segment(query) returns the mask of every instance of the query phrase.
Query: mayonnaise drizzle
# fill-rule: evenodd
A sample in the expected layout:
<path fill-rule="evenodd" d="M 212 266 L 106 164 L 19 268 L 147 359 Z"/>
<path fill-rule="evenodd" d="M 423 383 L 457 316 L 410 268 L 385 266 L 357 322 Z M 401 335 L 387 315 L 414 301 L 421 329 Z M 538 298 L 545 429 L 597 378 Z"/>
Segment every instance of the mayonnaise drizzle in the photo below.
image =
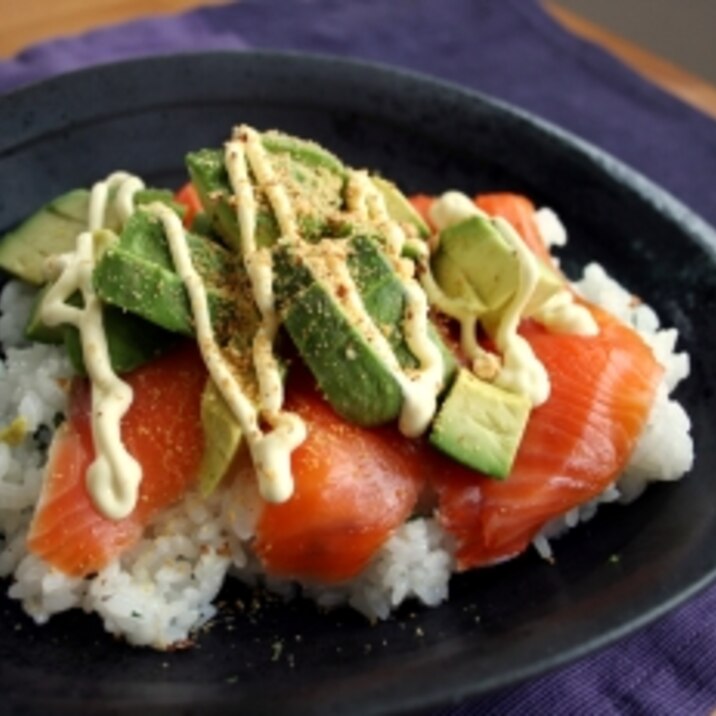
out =
<path fill-rule="evenodd" d="M 503 366 L 494 383 L 507 390 L 526 395 L 535 407 L 547 401 L 550 391 L 550 380 L 544 365 L 539 361 L 528 342 L 517 333 L 523 312 L 533 293 L 539 277 L 539 269 L 536 256 L 526 246 L 509 222 L 497 216 L 494 220 L 494 226 L 509 243 L 518 256 L 519 273 L 518 284 L 515 293 L 503 310 L 498 324 L 494 332 L 494 339 L 503 357 Z"/>
<path fill-rule="evenodd" d="M 476 314 L 474 307 L 462 299 L 449 296 L 441 289 L 433 276 L 428 253 L 421 255 L 418 262 L 420 283 L 428 298 L 430 304 L 442 313 L 458 321 L 460 328 L 460 341 L 462 351 L 471 362 L 483 362 L 489 357 L 477 340 L 476 330 L 480 316 Z M 465 194 L 455 191 L 447 191 L 432 204 L 430 211 L 430 219 L 439 232 L 473 216 L 488 217 Z M 437 250 L 438 244 L 433 242 L 432 251 Z"/>
<path fill-rule="evenodd" d="M 247 412 L 234 411 L 243 428 L 244 421 L 256 423 L 255 430 L 244 430 L 257 474 L 261 495 L 269 501 L 282 502 L 291 496 L 293 489 L 290 455 L 306 438 L 306 429 L 302 420 L 295 414 L 281 410 L 284 400 L 284 389 L 278 362 L 273 352 L 273 342 L 279 325 L 274 304 L 272 259 L 269 250 L 256 248 L 255 233 L 257 214 L 257 203 L 249 176 L 249 166 L 258 183 L 266 192 L 283 238 L 295 241 L 299 239 L 296 220 L 286 191 L 276 178 L 258 133 L 250 127 L 242 126 L 235 130 L 231 141 L 227 142 L 225 150 L 225 162 L 231 185 L 237 199 L 237 216 L 241 233 L 241 245 L 242 257 L 250 280 L 253 296 L 261 316 L 261 324 L 254 339 L 252 349 L 253 361 L 260 387 L 260 408 L 265 419 L 271 426 L 271 430 L 265 433 L 259 428 L 255 409 L 253 417 Z"/>
<path fill-rule="evenodd" d="M 407 274 L 401 254 L 406 241 L 405 233 L 398 223 L 391 219 L 382 196 L 365 172 L 352 172 L 349 181 L 351 187 L 348 192 L 348 208 L 361 219 L 375 222 L 385 235 L 388 254 L 404 287 L 406 300 L 403 327 L 407 345 L 419 363 L 419 369 L 409 376 L 402 371 L 387 341 L 368 316 L 368 322 L 381 337 L 374 336 L 370 330 L 366 335 L 371 335 L 371 344 L 384 354 L 383 362 L 390 367 L 391 373 L 403 392 L 404 400 L 399 421 L 399 430 L 408 437 L 417 437 L 426 430 L 436 410 L 438 393 L 442 386 L 444 369 L 442 356 L 438 347 L 430 337 L 428 330 L 429 305 L 426 294 L 414 278 Z M 358 291 L 352 286 L 349 292 L 356 304 L 361 303 Z M 390 362 L 387 353 L 393 358 Z M 349 274 L 346 268 L 344 274 Z"/>
<path fill-rule="evenodd" d="M 120 220 L 124 221 L 133 212 L 133 195 L 144 186 L 140 179 L 123 172 L 117 172 L 92 187 L 88 215 L 89 230 L 78 235 L 75 251 L 64 255 L 55 263 L 56 281 L 50 286 L 40 308 L 40 315 L 43 322 L 51 326 L 66 323 L 76 326 L 79 330 L 85 366 L 91 381 L 91 421 L 93 442 L 96 456 L 86 475 L 87 488 L 95 507 L 109 519 L 118 520 L 130 514 L 135 507 L 142 475 L 141 467 L 124 446 L 121 436 L 121 420 L 131 405 L 133 394 L 132 388 L 113 372 L 102 316 L 102 304 L 93 287 L 92 274 L 97 259 L 98 237 L 91 233 L 103 227 L 110 190 L 117 187 L 115 201 Z M 67 299 L 78 290 L 82 293 L 84 307 L 78 308 L 67 304 Z"/>
<path fill-rule="evenodd" d="M 538 309 L 529 316 L 553 333 L 562 333 L 585 336 L 596 336 L 599 332 L 599 328 L 591 312 L 584 306 L 574 302 L 574 294 L 570 291 L 565 289 L 558 292 L 538 308 Z"/>
<path fill-rule="evenodd" d="M 272 349 L 273 340 L 278 329 L 278 322 L 274 304 L 272 258 L 268 249 L 257 249 L 255 238 L 257 207 L 254 191 L 248 172 L 247 155 L 251 154 L 255 158 L 251 168 L 266 180 L 273 180 L 270 166 L 266 168 L 267 161 L 253 146 L 251 132 L 243 135 L 247 141 L 233 140 L 227 143 L 225 150 L 225 163 L 231 184 L 237 199 L 237 217 L 241 234 L 241 246 L 242 258 L 251 284 L 252 294 L 261 315 L 261 324 L 253 340 L 252 350 L 254 366 L 257 374 L 261 398 L 261 408 L 271 414 L 279 412 L 284 400 L 283 386 L 279 366 Z M 277 204 L 282 208 L 279 225 L 282 229 L 295 230 L 290 218 L 286 219 L 286 209 L 283 205 L 282 197 L 277 197 Z M 284 486 L 283 493 L 288 489 Z"/>
<path fill-rule="evenodd" d="M 269 501 L 280 502 L 288 500 L 293 491 L 290 461 L 291 451 L 305 439 L 305 429 L 301 421 L 291 414 L 285 413 L 265 417 L 272 425 L 272 431 L 263 432 L 259 424 L 259 414 L 239 384 L 213 335 L 207 295 L 203 280 L 194 267 L 181 220 L 171 209 L 161 204 L 152 204 L 150 210 L 161 220 L 169 245 L 175 268 L 187 290 L 195 323 L 197 341 L 204 361 L 211 377 L 237 419 L 249 447 L 259 480 L 259 487 L 263 497 Z M 265 354 L 260 352 L 262 360 L 266 360 Z"/>

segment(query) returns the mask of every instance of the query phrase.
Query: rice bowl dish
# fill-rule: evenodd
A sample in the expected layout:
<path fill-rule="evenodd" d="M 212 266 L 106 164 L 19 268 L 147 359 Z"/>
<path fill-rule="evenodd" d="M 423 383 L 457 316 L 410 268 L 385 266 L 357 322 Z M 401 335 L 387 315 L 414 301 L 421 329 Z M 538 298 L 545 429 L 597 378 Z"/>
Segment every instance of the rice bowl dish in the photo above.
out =
<path fill-rule="evenodd" d="M 99 615 L 108 631 L 134 644 L 164 649 L 183 642 L 215 614 L 214 600 L 227 576 L 251 582 L 260 579 L 279 593 L 293 594 L 295 580 L 266 568 L 267 550 L 257 552 L 257 528 L 269 501 L 257 488 L 256 480 L 226 478 L 225 471 L 209 487 L 195 476 L 183 494 L 150 518 L 136 541 L 97 570 L 76 576 L 62 571 L 27 546 L 47 472 L 47 447 L 62 415 L 67 421 L 70 383 L 77 372 L 65 346 L 27 341 L 26 328 L 37 303 L 37 289 L 13 280 L 5 286 L 0 303 L 0 339 L 7 355 L 0 378 L 0 425 L 5 426 L 0 447 L 0 527 L 4 536 L 0 571 L 13 580 L 10 593 L 39 624 L 59 612 L 76 607 Z M 602 307 L 640 337 L 660 367 L 645 422 L 617 480 L 611 481 L 590 498 L 554 515 L 548 514 L 529 539 L 543 556 L 550 557 L 549 540 L 593 513 L 600 502 L 635 499 L 650 481 L 676 480 L 689 471 L 693 458 L 688 416 L 668 395 L 689 373 L 688 356 L 676 351 L 676 331 L 662 328 L 655 313 L 612 280 L 598 265 L 590 265 L 572 286 L 578 297 Z M 330 608 L 346 603 L 373 619 L 385 619 L 400 603 L 412 598 L 432 607 L 447 599 L 450 574 L 474 557 L 461 532 L 452 530 L 447 508 L 434 496 L 415 498 L 407 514 L 387 529 L 357 574 L 321 582 L 311 575 L 301 580 L 303 593 Z M 424 241 L 471 220 L 490 224 L 489 212 L 455 210 L 465 200 L 451 195 L 437 200 L 425 213 L 433 222 Z M 565 240 L 558 221 L 549 211 L 539 210 L 533 219 L 546 250 Z M 482 353 L 471 361 L 458 356 L 461 367 L 487 383 L 497 378 L 482 372 L 495 366 Z M 348 242 L 358 234 L 354 227 L 343 235 L 333 216 L 320 227 L 319 244 L 331 230 L 333 242 Z M 305 347 L 293 333 L 289 361 L 298 362 Z M 367 222 L 380 236 L 386 218 L 368 215 L 355 223 Z M 217 210 L 205 231 L 218 233 L 227 228 Z M 520 551 L 487 556 L 483 564 L 514 556 Z M 212 189 L 208 189 L 200 207 L 209 215 Z M 492 323 L 483 336 L 494 341 L 499 329 Z M 495 320 L 488 305 L 483 314 L 487 323 Z M 521 440 L 516 439 L 510 465 L 515 461 Z M 433 259 L 442 242 L 433 241 L 430 247 Z M 388 217 L 403 228 L 412 221 Z M 422 258 L 412 255 L 407 260 L 418 266 Z M 246 467 L 234 468 L 233 475 L 244 474 Z M 539 400 L 530 400 L 527 414 Z M 450 298 L 463 299 L 455 289 Z M 126 225 L 114 232 L 121 237 Z M 490 356 L 506 352 L 492 349 Z M 450 329 L 444 339 L 449 345 Z"/>

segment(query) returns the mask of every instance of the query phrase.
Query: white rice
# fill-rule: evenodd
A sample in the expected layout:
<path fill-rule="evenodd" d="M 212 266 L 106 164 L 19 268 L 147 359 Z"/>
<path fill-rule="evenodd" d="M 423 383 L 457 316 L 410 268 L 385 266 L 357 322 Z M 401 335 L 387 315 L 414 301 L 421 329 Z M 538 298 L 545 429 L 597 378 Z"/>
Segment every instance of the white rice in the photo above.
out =
<path fill-rule="evenodd" d="M 254 491 L 237 484 L 206 501 L 193 492 L 153 523 L 139 544 L 90 580 L 65 577 L 25 551 L 25 536 L 41 484 L 44 451 L 29 437 L 18 445 L 0 445 L 0 576 L 14 576 L 9 592 L 39 624 L 57 613 L 74 607 L 99 614 L 107 630 L 133 644 L 164 648 L 182 642 L 216 613 L 213 603 L 227 574 L 255 583 L 259 569 L 249 547 L 259 507 Z M 551 555 L 549 540 L 593 515 L 600 503 L 634 499 L 649 482 L 677 480 L 691 468 L 693 456 L 689 419 L 682 407 L 668 395 L 689 373 L 688 355 L 675 351 L 677 332 L 661 328 L 654 310 L 637 302 L 596 264 L 589 265 L 576 287 L 585 297 L 605 307 L 640 332 L 666 370 L 648 425 L 623 476 L 599 497 L 548 523 L 533 544 L 545 558 Z M 398 605 L 411 598 L 432 607 L 447 599 L 449 578 L 454 568 L 453 544 L 434 518 L 424 517 L 409 521 L 395 532 L 360 576 L 349 583 L 330 588 L 306 586 L 303 592 L 327 608 L 346 603 L 372 619 L 385 619 Z M 0 341 L 6 348 L 7 360 L 0 364 L 0 427 L 23 415 L 31 432 L 52 429 L 55 416 L 65 408 L 65 394 L 57 384 L 72 372 L 60 348 L 24 343 L 22 334 L 34 292 L 17 282 L 9 282 L 0 295 Z M 297 592 L 294 586 L 280 580 L 264 580 L 268 587 L 290 598 Z M 542 217 L 556 244 L 565 243 L 549 214 Z"/>

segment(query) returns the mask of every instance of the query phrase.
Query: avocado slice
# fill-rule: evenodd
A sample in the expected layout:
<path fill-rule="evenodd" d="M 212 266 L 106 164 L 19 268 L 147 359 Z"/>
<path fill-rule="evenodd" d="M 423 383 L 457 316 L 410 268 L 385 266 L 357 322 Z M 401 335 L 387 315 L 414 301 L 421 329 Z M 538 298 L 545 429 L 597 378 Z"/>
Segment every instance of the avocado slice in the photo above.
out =
<path fill-rule="evenodd" d="M 323 169 L 343 178 L 346 176 L 346 168 L 338 157 L 317 143 L 273 130 L 262 133 L 262 141 L 265 148 L 273 154 L 287 154 L 296 162 L 309 167 Z"/>
<path fill-rule="evenodd" d="M 146 206 L 155 202 L 163 203 L 170 208 L 183 220 L 187 210 L 185 205 L 174 200 L 174 194 L 171 190 L 147 187 L 136 192 L 134 196 L 134 201 L 135 207 Z M 118 226 L 119 222 L 114 213 L 114 208 L 111 203 L 108 204 L 107 219 L 108 222 L 115 222 Z"/>
<path fill-rule="evenodd" d="M 461 299 L 471 306 L 478 316 L 488 311 L 499 310 L 515 292 L 519 279 L 519 267 L 518 260 L 508 241 L 496 230 L 490 220 L 479 216 L 473 216 L 440 232 L 438 249 L 430 261 L 436 281 L 448 296 Z"/>
<path fill-rule="evenodd" d="M 348 421 L 363 426 L 375 426 L 394 420 L 399 414 L 403 400 L 400 386 L 371 346 L 366 342 L 328 290 L 316 279 L 290 246 L 279 246 L 274 253 L 274 290 L 283 325 L 327 399 L 335 410 Z"/>
<path fill-rule="evenodd" d="M 538 278 L 537 283 L 530 299 L 524 310 L 524 315 L 529 316 L 539 309 L 542 305 L 556 294 L 565 289 L 565 279 L 555 268 L 544 261 L 535 255 L 538 271 Z M 505 240 L 509 238 L 502 233 L 507 230 L 498 222 L 493 221 L 493 225 L 496 231 L 502 235 Z"/>
<path fill-rule="evenodd" d="M 273 131 L 262 133 L 262 143 L 271 156 L 273 169 L 288 192 L 297 215 L 299 230 L 303 239 L 314 242 L 327 237 L 343 238 L 371 227 L 356 225 L 355 220 L 345 210 L 344 192 L 349 170 L 335 156 L 315 143 Z M 216 230 L 229 246 L 240 249 L 240 234 L 230 184 L 224 163 L 224 154 L 219 150 L 205 149 L 187 155 L 186 162 L 191 177 L 207 213 L 211 218 Z M 371 180 L 383 197 L 389 215 L 398 223 L 412 225 L 420 238 L 428 238 L 430 229 L 409 201 L 392 182 L 373 175 Z M 263 247 L 272 246 L 278 238 L 280 232 L 267 198 L 262 191 L 257 191 L 258 208 L 255 238 L 257 245 Z"/>
<path fill-rule="evenodd" d="M 89 201 L 89 192 L 83 189 L 79 189 L 64 194 L 45 205 L 21 224 L 14 230 L 4 235 L 0 241 L 0 267 L 19 278 L 36 285 L 40 285 L 45 281 L 44 268 L 45 261 L 49 256 L 70 251 L 74 248 L 78 234 L 86 230 L 87 212 Z"/>
<path fill-rule="evenodd" d="M 405 291 L 401 282 L 381 248 L 379 239 L 359 236 L 350 240 L 351 250 L 348 256 L 348 268 L 355 282 L 366 310 L 374 322 L 381 328 L 403 369 L 418 368 L 418 362 L 407 345 L 402 327 L 406 308 Z M 443 361 L 443 384 L 448 385 L 454 374 L 456 367 L 455 357 L 431 322 L 428 329 L 431 340 L 440 348 Z"/>
<path fill-rule="evenodd" d="M 21 279 L 33 284 L 39 285 L 45 282 L 44 267 L 45 261 L 49 256 L 65 253 L 74 250 L 78 234 L 86 230 L 90 199 L 90 192 L 85 189 L 76 189 L 60 196 L 42 207 L 15 229 L 0 238 L 0 267 Z M 141 190 L 135 194 L 135 204 L 139 205 L 159 201 L 167 204 L 182 217 L 186 209 L 173 200 L 171 191 L 150 188 Z M 105 228 L 119 232 L 120 223 L 111 201 L 108 201 Z"/>
<path fill-rule="evenodd" d="M 503 479 L 509 475 L 527 423 L 531 408 L 530 400 L 524 396 L 511 393 L 479 379 L 467 369 L 460 369 L 451 390 L 435 418 L 429 438 L 431 444 L 458 462 L 492 477 Z"/>
<path fill-rule="evenodd" d="M 535 312 L 545 303 L 557 293 L 565 289 L 565 280 L 553 269 L 544 262 L 538 259 L 539 278 L 534 291 L 524 311 L 524 315 L 528 317 Z"/>
<path fill-rule="evenodd" d="M 430 236 L 430 229 L 423 219 L 404 194 L 398 188 L 394 183 L 378 176 L 371 176 L 372 181 L 383 196 L 388 213 L 393 220 L 401 224 L 409 224 L 413 226 L 421 238 L 426 239 Z"/>
<path fill-rule="evenodd" d="M 232 194 L 229 178 L 224 164 L 223 151 L 213 149 L 202 149 L 186 155 L 185 161 L 192 183 L 196 189 L 205 212 L 209 218 L 214 229 L 222 238 L 227 245 L 237 251 L 241 250 L 240 233 L 235 209 L 229 201 Z M 278 235 L 278 227 L 267 207 L 261 206 L 257 216 L 255 236 L 257 246 L 270 246 Z"/>
<path fill-rule="evenodd" d="M 395 419 L 399 414 L 403 400 L 401 388 L 379 355 L 355 328 L 352 321 L 329 291 L 289 246 L 279 246 L 275 252 L 274 265 L 275 277 L 274 288 L 280 313 L 288 333 L 333 408 L 350 422 L 366 426 L 379 425 Z M 386 338 L 403 370 L 417 368 L 418 362 L 409 349 L 402 330 L 405 307 L 405 290 L 375 238 L 361 236 L 346 239 L 347 265 L 367 313 Z M 440 348 L 444 358 L 445 384 L 449 382 L 455 369 L 455 359 L 432 326 L 431 337 Z"/>
<path fill-rule="evenodd" d="M 204 212 L 198 212 L 195 217 L 190 228 L 193 233 L 208 237 L 213 237 L 213 226 L 210 217 Z"/>
<path fill-rule="evenodd" d="M 114 371 L 118 374 L 127 373 L 159 356 L 176 344 L 178 336 L 160 328 L 132 314 L 111 306 L 104 306 L 103 311 L 103 322 L 111 364 Z M 75 371 L 82 375 L 86 374 L 86 370 L 79 332 L 76 327 L 69 325 L 62 326 L 64 341 L 68 356 Z"/>
<path fill-rule="evenodd" d="M 478 317 L 489 313 L 493 318 L 504 307 L 516 290 L 519 277 L 519 267 L 518 260 L 508 241 L 501 233 L 499 227 L 491 219 L 479 216 L 473 216 L 442 231 L 439 238 L 439 246 L 431 260 L 432 271 L 439 285 L 448 296 L 461 299 L 469 305 Z M 556 293 L 564 288 L 564 280 L 557 272 L 541 260 L 537 259 L 539 275 L 535 289 L 524 311 L 528 317 Z"/>
<path fill-rule="evenodd" d="M 208 380 L 202 395 L 201 404 L 201 419 L 205 442 L 202 458 L 198 473 L 199 488 L 204 497 L 210 496 L 221 482 L 233 460 L 241 441 L 242 434 L 240 425 L 213 381 Z"/>
<path fill-rule="evenodd" d="M 312 372 L 325 396 L 337 412 L 350 422 L 364 426 L 374 426 L 390 422 L 398 416 L 403 400 L 401 388 L 370 346 L 355 329 L 337 304 L 323 287 L 315 282 L 309 289 L 293 299 L 283 318 L 283 323 L 307 366 Z"/>
<path fill-rule="evenodd" d="M 305 240 L 314 241 L 326 236 L 344 236 L 350 229 L 341 219 L 340 212 L 343 202 L 343 192 L 346 170 L 338 159 L 317 144 L 276 132 L 262 133 L 262 142 L 270 157 L 274 171 L 288 191 L 297 214 L 299 230 Z M 196 188 L 203 206 L 217 232 L 230 247 L 240 250 L 241 240 L 233 198 L 233 193 L 225 166 L 223 150 L 203 149 L 186 155 L 186 163 L 192 182 Z M 280 231 L 267 197 L 259 190 L 256 197 L 258 206 L 255 236 L 256 244 L 260 247 L 272 246 L 279 237 Z"/>
<path fill-rule="evenodd" d="M 64 328 L 62 325 L 54 326 L 48 326 L 42 322 L 40 315 L 40 308 L 46 294 L 49 289 L 50 285 L 44 285 L 37 293 L 34 299 L 33 303 L 25 330 L 25 337 L 31 341 L 48 344 L 61 344 L 64 340 Z"/>
<path fill-rule="evenodd" d="M 120 309 L 110 306 L 103 306 L 103 322 L 112 368 L 118 374 L 126 373 L 157 357 L 175 344 L 177 340 L 177 336 Z M 79 331 L 75 326 L 64 324 L 53 326 L 48 326 L 42 322 L 39 314 L 41 304 L 50 286 L 46 284 L 37 294 L 25 332 L 29 339 L 37 342 L 58 344 L 64 343 L 69 358 L 75 372 L 84 375 L 86 373 Z M 82 306 L 82 296 L 78 291 L 68 301 L 71 305 Z"/>
<path fill-rule="evenodd" d="M 167 330 L 190 336 L 194 335 L 193 320 L 188 295 L 183 283 L 175 272 L 161 222 L 146 212 L 136 212 L 128 221 L 117 244 L 107 250 L 94 269 L 93 282 L 98 295 L 105 302 L 137 315 Z M 251 311 L 239 316 L 236 306 L 237 298 L 246 282 L 237 273 L 237 264 L 232 254 L 215 242 L 187 233 L 187 239 L 195 266 L 206 283 L 213 324 L 220 342 L 241 328 L 237 321 L 248 321 Z"/>

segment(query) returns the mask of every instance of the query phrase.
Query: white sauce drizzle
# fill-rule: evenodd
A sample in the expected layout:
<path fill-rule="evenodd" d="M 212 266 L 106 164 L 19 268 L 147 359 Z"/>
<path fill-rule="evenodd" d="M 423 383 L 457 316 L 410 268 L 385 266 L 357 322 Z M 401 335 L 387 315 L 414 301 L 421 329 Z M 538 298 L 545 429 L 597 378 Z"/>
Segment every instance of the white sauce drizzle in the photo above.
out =
<path fill-rule="evenodd" d="M 253 296 L 261 316 L 261 323 L 253 340 L 252 355 L 260 390 L 259 411 L 271 430 L 264 432 L 259 425 L 259 413 L 242 392 L 236 381 L 214 380 L 242 427 L 254 464 L 261 494 L 269 502 L 285 502 L 293 494 L 294 485 L 291 470 L 291 453 L 306 439 L 306 426 L 296 414 L 281 410 L 284 400 L 284 392 L 280 369 L 272 348 L 278 325 L 273 296 L 273 274 L 271 254 L 267 249 L 257 249 L 255 235 L 257 204 L 249 174 L 249 165 L 257 182 L 266 192 L 283 236 L 291 240 L 298 237 L 297 226 L 289 198 L 281 184 L 277 181 L 258 134 L 250 127 L 242 126 L 235 130 L 231 141 L 225 144 L 225 162 L 231 185 L 237 199 L 237 217 L 241 233 L 242 256 L 250 281 Z"/>
<path fill-rule="evenodd" d="M 598 335 L 599 327 L 591 313 L 586 307 L 574 302 L 574 294 L 566 288 L 554 295 L 538 308 L 531 316 L 551 332 L 588 336 Z M 534 220 L 543 242 L 548 249 L 554 246 L 564 246 L 567 242 L 567 233 L 565 227 L 553 210 L 548 207 L 543 207 L 534 212 Z"/>
<path fill-rule="evenodd" d="M 438 347 L 430 338 L 428 317 L 429 307 L 426 294 L 412 276 L 406 275 L 405 266 L 400 257 L 406 241 L 405 233 L 398 223 L 391 219 L 382 196 L 365 172 L 353 172 L 349 179 L 351 187 L 348 192 L 348 208 L 356 213 L 361 219 L 374 221 L 384 233 L 389 256 L 405 290 L 406 304 L 403 323 L 404 334 L 408 347 L 419 363 L 419 369 L 408 376 L 400 367 L 386 339 L 374 325 L 366 313 L 358 292 L 351 281 L 348 293 L 355 305 L 355 311 L 368 319 L 364 334 L 378 351 L 403 393 L 404 400 L 399 421 L 399 430 L 408 437 L 417 437 L 427 429 L 437 407 L 437 395 L 442 386 L 444 369 L 442 356 Z M 341 281 L 351 277 L 345 269 Z"/>
<path fill-rule="evenodd" d="M 273 340 L 278 329 L 278 322 L 274 305 L 272 259 L 268 249 L 256 249 L 255 230 L 257 215 L 257 205 L 248 171 L 247 157 L 252 138 L 249 131 L 245 148 L 243 141 L 235 140 L 227 143 L 225 151 L 225 163 L 232 187 L 237 199 L 237 217 L 241 234 L 241 244 L 242 258 L 251 284 L 252 294 L 261 315 L 261 324 L 254 338 L 252 347 L 253 361 L 259 383 L 261 408 L 271 415 L 279 412 L 284 400 L 283 384 L 278 363 L 272 351 Z M 273 181 L 271 167 L 265 168 L 266 160 L 252 145 L 251 153 L 254 158 L 252 168 L 266 180 Z M 275 197 L 282 210 L 279 226 L 295 231 L 295 226 L 290 219 L 286 219 L 282 198 Z M 284 494 L 288 488 L 284 485 Z M 284 476 L 283 481 L 290 479 Z"/>
<path fill-rule="evenodd" d="M 241 388 L 214 338 L 205 286 L 199 274 L 193 266 L 184 228 L 179 218 L 171 209 L 161 204 L 152 204 L 150 210 L 161 219 L 167 237 L 175 268 L 187 289 L 194 318 L 197 341 L 203 358 L 212 379 L 239 422 L 248 445 L 259 479 L 259 488 L 265 500 L 276 502 L 288 500 L 293 492 L 290 461 L 291 451 L 305 439 L 305 427 L 297 417 L 284 412 L 273 417 L 271 432 L 263 432 L 259 424 L 259 413 Z M 259 353 L 263 362 L 268 359 L 262 347 Z M 271 355 L 270 345 L 267 353 Z"/>
<path fill-rule="evenodd" d="M 562 333 L 585 336 L 594 336 L 599 334 L 599 328 L 592 314 L 585 306 L 575 303 L 573 293 L 566 289 L 556 293 L 529 316 L 553 333 Z"/>
<path fill-rule="evenodd" d="M 58 279 L 49 288 L 40 308 L 41 321 L 51 326 L 66 323 L 76 326 L 79 331 L 85 365 L 91 381 L 91 418 L 92 434 L 96 457 L 87 472 L 86 480 L 88 491 L 95 507 L 109 519 L 119 520 L 130 514 L 135 507 L 142 475 L 141 467 L 124 446 L 121 436 L 121 421 L 131 404 L 134 395 L 131 387 L 117 376 L 112 369 L 107 340 L 102 321 L 102 303 L 95 293 L 92 281 L 92 274 L 97 258 L 98 240 L 92 232 L 100 229 L 104 222 L 110 189 L 116 188 L 116 208 L 122 222 L 133 212 L 133 195 L 144 186 L 140 179 L 123 172 L 117 172 L 92 187 L 88 216 L 89 230 L 78 235 L 75 251 L 64 255 L 53 266 Z M 71 307 L 66 302 L 78 289 L 82 293 L 84 308 Z"/>
<path fill-rule="evenodd" d="M 494 338 L 503 358 L 503 366 L 494 383 L 507 390 L 526 395 L 535 407 L 547 401 L 550 391 L 550 379 L 544 366 L 537 358 L 528 342 L 517 332 L 522 315 L 536 287 L 539 275 L 539 269 L 536 257 L 527 247 L 509 222 L 497 216 L 494 220 L 494 226 L 512 247 L 519 259 L 519 276 L 517 289 L 500 316 L 499 322 L 494 332 Z"/>

